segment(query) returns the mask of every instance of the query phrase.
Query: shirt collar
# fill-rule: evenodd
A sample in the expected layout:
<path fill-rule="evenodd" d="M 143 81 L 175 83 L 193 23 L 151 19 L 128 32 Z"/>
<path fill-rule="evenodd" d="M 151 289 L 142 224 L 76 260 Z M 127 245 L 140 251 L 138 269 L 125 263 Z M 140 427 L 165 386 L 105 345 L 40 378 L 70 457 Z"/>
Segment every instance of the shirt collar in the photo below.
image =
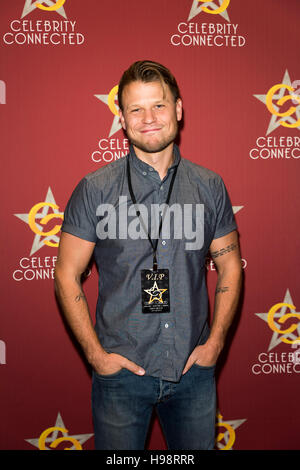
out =
<path fill-rule="evenodd" d="M 133 147 L 134 146 L 130 145 L 129 154 L 130 162 L 132 162 L 137 171 L 145 176 L 145 171 L 148 175 L 148 172 L 151 172 L 155 169 L 137 157 Z M 174 159 L 172 165 L 168 168 L 168 172 L 176 167 L 180 162 L 181 158 L 180 151 L 177 145 L 175 144 L 174 143 L 173 151 L 174 155 Z"/>

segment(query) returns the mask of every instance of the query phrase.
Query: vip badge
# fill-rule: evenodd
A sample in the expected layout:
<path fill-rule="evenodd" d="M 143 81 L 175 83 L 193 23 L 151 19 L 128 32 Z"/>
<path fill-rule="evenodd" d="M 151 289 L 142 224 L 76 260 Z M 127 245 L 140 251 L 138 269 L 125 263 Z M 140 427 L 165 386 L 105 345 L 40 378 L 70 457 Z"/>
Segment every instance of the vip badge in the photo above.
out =
<path fill-rule="evenodd" d="M 143 313 L 165 313 L 170 312 L 169 284 L 169 269 L 159 269 L 155 271 L 149 270 L 141 270 L 142 310 Z"/>

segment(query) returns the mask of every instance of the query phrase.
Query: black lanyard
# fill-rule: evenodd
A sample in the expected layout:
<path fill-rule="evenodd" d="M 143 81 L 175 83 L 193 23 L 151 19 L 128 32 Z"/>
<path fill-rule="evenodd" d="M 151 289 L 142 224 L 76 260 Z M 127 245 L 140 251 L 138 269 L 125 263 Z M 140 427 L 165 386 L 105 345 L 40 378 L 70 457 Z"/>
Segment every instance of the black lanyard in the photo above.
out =
<path fill-rule="evenodd" d="M 154 244 L 152 240 L 148 230 L 148 239 L 152 247 L 153 251 L 153 271 L 157 271 L 158 267 L 156 254 L 157 252 L 158 241 L 160 237 L 164 215 L 170 200 L 171 195 L 174 183 L 176 176 L 178 165 L 174 168 L 174 172 L 170 184 L 165 207 L 164 212 L 161 218 L 159 228 L 158 236 Z M 127 177 L 129 190 L 132 201 L 135 206 L 137 203 L 132 187 L 131 180 L 129 157 L 127 157 Z M 136 213 L 142 222 L 140 211 L 136 210 Z"/>

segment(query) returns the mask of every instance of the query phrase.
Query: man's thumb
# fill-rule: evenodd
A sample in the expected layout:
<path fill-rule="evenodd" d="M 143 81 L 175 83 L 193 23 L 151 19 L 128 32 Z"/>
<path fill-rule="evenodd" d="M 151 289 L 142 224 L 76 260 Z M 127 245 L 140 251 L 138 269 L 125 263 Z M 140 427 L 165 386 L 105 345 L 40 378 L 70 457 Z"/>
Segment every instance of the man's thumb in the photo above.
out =
<path fill-rule="evenodd" d="M 137 375 L 143 375 L 145 374 L 145 370 L 144 369 L 133 362 L 129 360 L 126 360 L 126 364 L 125 362 L 124 367 L 126 368 Z"/>

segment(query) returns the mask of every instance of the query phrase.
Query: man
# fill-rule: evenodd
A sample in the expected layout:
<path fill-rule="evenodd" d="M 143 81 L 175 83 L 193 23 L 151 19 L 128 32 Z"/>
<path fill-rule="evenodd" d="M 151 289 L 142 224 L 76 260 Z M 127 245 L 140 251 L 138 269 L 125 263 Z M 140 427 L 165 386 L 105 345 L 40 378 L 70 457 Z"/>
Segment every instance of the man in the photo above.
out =
<path fill-rule="evenodd" d="M 169 449 L 212 449 L 214 445 L 216 402 L 214 370 L 237 305 L 241 281 L 241 264 L 236 227 L 231 205 L 222 179 L 213 172 L 182 158 L 174 142 L 182 115 L 182 102 L 176 80 L 167 68 L 153 61 L 138 61 L 125 71 L 120 81 L 118 96 L 121 123 L 131 143 L 129 155 L 86 176 L 76 188 L 66 208 L 55 275 L 56 291 L 67 319 L 93 370 L 92 406 L 96 449 L 132 450 L 143 449 L 152 412 L 156 408 Z M 99 292 L 94 329 L 80 280 L 93 253 L 99 270 Z M 205 261 L 209 251 L 217 266 L 218 276 L 212 326 L 208 327 L 208 302 L 205 281 Z"/>

